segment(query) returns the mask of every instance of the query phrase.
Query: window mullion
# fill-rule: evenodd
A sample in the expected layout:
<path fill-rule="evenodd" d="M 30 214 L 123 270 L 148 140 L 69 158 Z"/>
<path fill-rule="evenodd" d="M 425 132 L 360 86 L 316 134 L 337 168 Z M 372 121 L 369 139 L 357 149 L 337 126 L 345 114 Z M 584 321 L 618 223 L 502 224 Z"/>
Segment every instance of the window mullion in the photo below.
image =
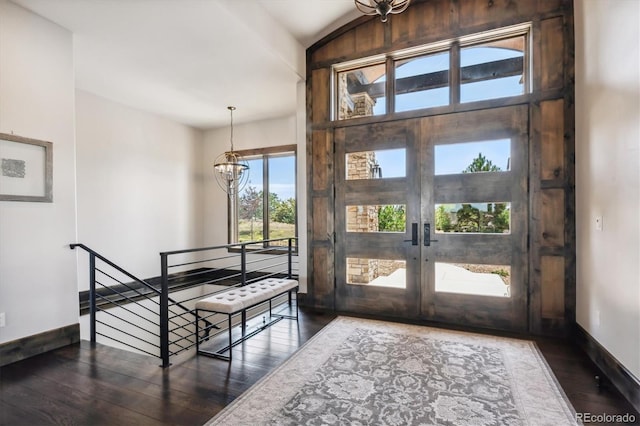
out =
<path fill-rule="evenodd" d="M 460 52 L 460 44 L 456 41 L 451 45 L 450 54 L 450 72 L 449 76 L 450 98 L 450 105 L 456 105 L 460 103 L 460 87 L 461 79 Z"/>
<path fill-rule="evenodd" d="M 263 158 L 263 231 L 263 240 L 269 239 L 269 224 L 270 220 L 269 213 L 269 163 L 269 158 L 266 154 Z M 262 244 L 266 248 L 270 244 L 266 242 Z"/>
<path fill-rule="evenodd" d="M 395 112 L 395 100 L 396 96 L 395 89 L 395 61 L 391 56 L 386 59 L 386 106 L 386 113 L 390 114 Z"/>

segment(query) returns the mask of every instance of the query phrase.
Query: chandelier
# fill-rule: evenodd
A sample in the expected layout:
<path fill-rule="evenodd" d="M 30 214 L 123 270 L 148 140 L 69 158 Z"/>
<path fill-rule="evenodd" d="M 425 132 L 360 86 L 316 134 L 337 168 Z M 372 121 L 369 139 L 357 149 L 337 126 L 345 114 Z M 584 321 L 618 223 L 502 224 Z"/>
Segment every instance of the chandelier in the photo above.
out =
<path fill-rule="evenodd" d="M 219 186 L 231 197 L 237 194 L 244 187 L 248 180 L 248 171 L 249 167 L 247 163 L 240 158 L 234 151 L 233 142 L 233 112 L 236 108 L 232 105 L 227 107 L 231 114 L 230 137 L 230 143 L 231 149 L 217 157 L 214 163 L 214 175 Z"/>
<path fill-rule="evenodd" d="M 380 15 L 382 22 L 387 22 L 389 14 L 398 14 L 404 11 L 408 7 L 411 0 L 354 0 L 357 9 L 366 15 Z"/>

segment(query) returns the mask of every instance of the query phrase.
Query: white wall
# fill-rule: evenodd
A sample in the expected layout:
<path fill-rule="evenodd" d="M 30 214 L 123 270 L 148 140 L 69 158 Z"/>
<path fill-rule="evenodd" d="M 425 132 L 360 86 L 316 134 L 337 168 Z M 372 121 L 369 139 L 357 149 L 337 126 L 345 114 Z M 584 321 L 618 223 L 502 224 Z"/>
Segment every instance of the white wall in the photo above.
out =
<path fill-rule="evenodd" d="M 67 246 L 76 239 L 74 132 L 74 82 L 72 36 L 70 32 L 5 0 L 0 0 L 0 132 L 53 142 L 53 203 L 11 202 L 0 202 L 0 312 L 6 313 L 6 327 L 0 329 L 0 343 L 78 323 L 78 298 L 76 276 L 76 255 Z"/>
<path fill-rule="evenodd" d="M 306 148 L 304 140 L 304 111 L 302 116 L 298 115 L 277 119 L 261 121 L 244 124 L 234 124 L 234 150 L 240 150 L 297 144 L 297 191 L 299 254 L 300 287 L 302 292 L 306 292 L 306 278 L 307 274 L 306 259 L 306 165 L 305 156 Z M 202 168 L 205 182 L 204 231 L 204 242 L 205 246 L 227 245 L 227 195 L 216 183 L 213 173 L 213 163 L 218 155 L 230 149 L 230 130 L 228 126 L 224 128 L 210 130 L 205 132 L 204 153 L 202 160 Z M 300 90 L 304 90 L 304 83 L 298 89 L 298 104 L 304 104 L 304 92 L 300 96 Z M 235 120 L 243 113 L 240 105 L 234 114 Z"/>
<path fill-rule="evenodd" d="M 78 227 L 78 241 L 92 248 L 140 278 L 146 278 L 160 275 L 160 259 L 159 252 L 198 247 L 202 246 L 203 210 L 201 165 L 202 147 L 202 132 L 149 113 L 130 108 L 82 91 L 76 91 L 76 110 Z M 80 257 L 80 290 L 88 289 L 87 255 Z"/>
<path fill-rule="evenodd" d="M 575 2 L 576 46 L 576 185 L 577 217 L 577 322 L 633 374 L 640 379 L 640 115 L 640 60 L 639 53 L 640 3 L 636 0 L 583 0 Z M 599 216 L 603 216 L 603 231 L 596 231 L 595 220 Z"/>

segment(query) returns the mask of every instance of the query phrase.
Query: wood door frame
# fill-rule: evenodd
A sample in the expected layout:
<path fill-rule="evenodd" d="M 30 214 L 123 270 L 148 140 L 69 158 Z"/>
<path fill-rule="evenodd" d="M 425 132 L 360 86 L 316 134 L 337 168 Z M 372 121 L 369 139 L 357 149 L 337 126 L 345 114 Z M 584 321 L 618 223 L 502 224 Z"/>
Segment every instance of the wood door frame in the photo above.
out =
<path fill-rule="evenodd" d="M 529 166 L 529 230 L 530 236 L 529 259 L 529 332 L 561 336 L 572 334 L 575 323 L 576 300 L 575 150 L 574 15 L 573 1 L 518 2 L 517 7 L 486 7 L 486 0 L 415 0 L 410 8 L 383 26 L 373 17 L 361 17 L 336 30 L 307 49 L 307 74 L 306 85 L 308 222 L 308 281 L 303 303 L 321 309 L 334 309 L 333 237 L 333 133 L 335 128 L 359 125 L 375 125 L 385 122 L 509 106 L 528 105 L 530 111 Z M 333 65 L 346 62 L 480 33 L 527 22 L 531 22 L 531 92 L 520 96 L 449 105 L 440 107 L 335 121 L 331 115 L 335 107 L 332 98 L 334 83 Z"/>

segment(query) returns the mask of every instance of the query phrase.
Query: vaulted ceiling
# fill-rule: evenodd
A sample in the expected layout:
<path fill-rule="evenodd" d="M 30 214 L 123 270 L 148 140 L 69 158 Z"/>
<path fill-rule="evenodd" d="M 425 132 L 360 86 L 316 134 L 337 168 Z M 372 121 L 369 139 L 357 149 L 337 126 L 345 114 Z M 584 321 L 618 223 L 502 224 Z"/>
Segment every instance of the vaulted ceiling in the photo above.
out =
<path fill-rule="evenodd" d="M 76 87 L 126 105 L 165 116 L 179 122 L 203 129 L 228 125 L 228 104 L 238 107 L 233 119 L 238 123 L 285 116 L 294 113 L 296 106 L 296 85 L 305 78 L 305 49 L 328 33 L 359 16 L 352 0 L 11 0 L 17 4 L 73 32 Z"/>

